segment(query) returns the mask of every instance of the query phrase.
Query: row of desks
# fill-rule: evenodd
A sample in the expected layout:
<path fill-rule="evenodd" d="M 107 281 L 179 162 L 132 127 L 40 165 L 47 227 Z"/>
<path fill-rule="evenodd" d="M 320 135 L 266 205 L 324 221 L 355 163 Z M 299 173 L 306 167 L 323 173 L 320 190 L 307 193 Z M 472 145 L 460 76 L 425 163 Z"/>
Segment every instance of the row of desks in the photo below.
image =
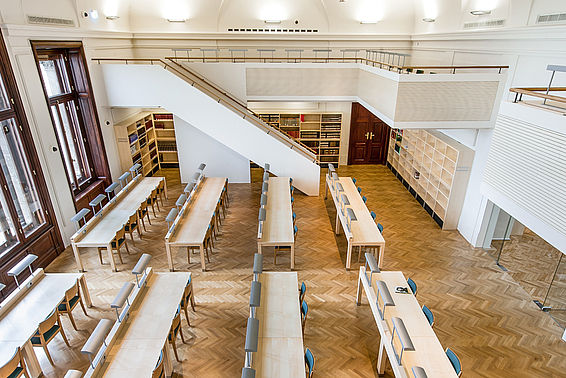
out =
<path fill-rule="evenodd" d="M 128 316 L 121 322 L 116 321 L 107 339 L 111 340 L 108 344 L 105 361 L 94 368 L 88 370 L 85 377 L 150 377 L 155 368 L 161 353 L 163 352 L 165 375 L 170 377 L 172 373 L 171 353 L 169 349 L 167 338 L 176 312 L 183 295 L 186 284 L 191 276 L 191 272 L 156 273 L 150 268 L 146 280 L 146 284 L 136 288 L 131 297 L 131 305 Z"/>
<path fill-rule="evenodd" d="M 169 231 L 165 238 L 165 243 L 168 260 L 169 269 L 173 272 L 174 266 L 172 248 L 191 247 L 198 247 L 200 251 L 200 255 L 202 271 L 205 271 L 206 267 L 204 251 L 204 240 L 212 217 L 227 181 L 227 177 L 205 177 L 198 187 L 192 198 L 184 205 L 179 214 L 172 227 L 173 229 Z"/>
<path fill-rule="evenodd" d="M 385 247 L 385 241 L 375 222 L 357 190 L 356 186 L 350 177 L 340 177 L 338 181 L 342 186 L 344 190 L 342 193 L 346 195 L 350 203 L 345 207 L 350 207 L 354 212 L 357 220 L 351 222 L 348 230 L 348 221 L 346 215 L 342 213 L 342 204 L 339 196 L 330 176 L 326 174 L 326 184 L 325 197 L 326 199 L 329 191 L 334 202 L 337 214 L 336 219 L 336 234 L 340 233 L 340 224 L 342 225 L 348 244 L 346 262 L 346 269 L 350 269 L 353 247 L 366 247 L 378 249 L 378 255 L 376 258 L 380 268 L 383 263 L 383 258 Z"/>
<path fill-rule="evenodd" d="M 127 185 L 95 216 L 71 237 L 71 243 L 78 269 L 82 272 L 86 271 L 80 255 L 79 248 L 88 247 L 102 247 L 107 249 L 108 253 L 108 257 L 113 271 L 117 271 L 116 265 L 111 247 L 111 243 L 117 232 L 128 222 L 129 217 L 137 213 L 141 203 L 149 198 L 152 191 L 156 189 L 162 182 L 165 184 L 165 177 L 143 177 L 139 175 Z M 167 192 L 166 185 L 164 185 L 165 196 L 167 197 Z M 140 224 L 140 220 L 138 215 L 138 224 Z"/>
<path fill-rule="evenodd" d="M 21 347 L 28 370 L 32 377 L 38 377 L 43 374 L 30 340 L 37 330 L 39 323 L 46 319 L 64 298 L 65 292 L 75 284 L 78 278 L 85 304 L 89 307 L 93 306 L 91 300 L 84 275 L 80 273 L 62 273 L 46 274 L 42 269 L 38 269 L 22 283 L 20 287 L 10 294 L 0 305 L 0 366 L 4 365 L 13 355 L 17 347 Z"/>
<path fill-rule="evenodd" d="M 291 260 L 290 265 L 292 270 L 294 268 L 295 244 L 292 214 L 293 214 L 291 202 L 290 185 L 290 177 L 270 177 L 268 182 L 267 201 L 265 208 L 266 212 L 266 218 L 263 224 L 262 236 L 257 240 L 258 248 L 258 253 L 262 254 L 262 246 L 275 246 L 279 247 L 286 246 L 290 247 L 291 251 Z"/>
<path fill-rule="evenodd" d="M 251 366 L 256 370 L 256 377 L 305 377 L 304 353 L 301 320 L 298 293 L 298 278 L 296 272 L 265 272 L 260 274 L 261 290 L 261 300 L 256 312 L 256 317 L 259 321 L 259 327 L 258 350 Z"/>
<path fill-rule="evenodd" d="M 423 312 L 415 296 L 411 293 L 405 294 L 396 292 L 395 287 L 407 287 L 407 281 L 402 272 L 396 271 L 383 271 L 379 273 L 373 273 L 370 283 L 366 277 L 365 267 L 360 267 L 356 303 L 360 305 L 363 292 L 365 293 L 376 322 L 380 335 L 380 342 L 377 369 L 379 374 L 383 374 L 387 355 L 396 377 L 413 377 L 412 368 L 416 366 L 423 368 L 429 378 L 442 378 L 457 377 L 456 373 L 436 335 Z M 415 349 L 414 351 L 405 351 L 402 356 L 401 364 L 398 364 L 391 341 L 393 328 L 392 317 L 402 318 Z M 384 281 L 387 285 L 395 304 L 395 306 L 386 306 L 384 320 L 382 320 L 377 307 L 376 280 Z"/>

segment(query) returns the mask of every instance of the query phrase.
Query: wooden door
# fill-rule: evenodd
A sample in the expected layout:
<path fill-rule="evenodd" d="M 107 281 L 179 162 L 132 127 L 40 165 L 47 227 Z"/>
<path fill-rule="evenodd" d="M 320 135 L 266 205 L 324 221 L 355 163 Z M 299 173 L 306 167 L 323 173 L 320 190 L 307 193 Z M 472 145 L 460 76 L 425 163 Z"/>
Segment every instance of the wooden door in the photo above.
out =
<path fill-rule="evenodd" d="M 358 103 L 352 103 L 352 109 L 350 129 L 349 152 L 348 164 L 385 164 L 386 162 L 390 127 L 361 105 Z"/>

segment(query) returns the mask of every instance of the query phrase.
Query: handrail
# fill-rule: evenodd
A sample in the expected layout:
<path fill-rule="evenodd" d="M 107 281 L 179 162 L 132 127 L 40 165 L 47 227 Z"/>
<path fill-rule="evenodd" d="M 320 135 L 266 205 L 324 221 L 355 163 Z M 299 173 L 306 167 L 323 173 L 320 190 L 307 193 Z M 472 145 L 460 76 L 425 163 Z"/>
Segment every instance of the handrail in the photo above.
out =
<path fill-rule="evenodd" d="M 287 145 L 310 159 L 315 163 L 318 163 L 316 153 L 310 148 L 286 133 L 269 125 L 259 118 L 257 114 L 248 108 L 240 101 L 206 80 L 191 70 L 170 58 L 166 58 L 169 62 L 159 58 L 93 58 L 91 59 L 99 64 L 102 62 L 123 62 L 128 65 L 128 62 L 157 64 L 161 65 L 193 86 L 198 86 L 201 91 L 242 116 L 246 119 Z"/>
<path fill-rule="evenodd" d="M 516 103 L 522 101 L 522 96 L 525 95 L 554 101 L 566 104 L 566 97 L 551 95 L 544 93 L 538 93 L 539 91 L 562 92 L 566 92 L 566 87 L 545 88 L 541 87 L 527 87 L 523 88 L 510 88 L 509 92 L 515 93 L 515 98 L 513 102 Z"/>

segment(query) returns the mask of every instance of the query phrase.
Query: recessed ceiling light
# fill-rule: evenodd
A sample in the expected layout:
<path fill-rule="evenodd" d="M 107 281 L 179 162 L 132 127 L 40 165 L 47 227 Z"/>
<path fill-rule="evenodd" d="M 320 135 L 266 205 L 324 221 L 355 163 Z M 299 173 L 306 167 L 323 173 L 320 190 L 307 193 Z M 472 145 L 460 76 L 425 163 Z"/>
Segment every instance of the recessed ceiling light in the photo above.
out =
<path fill-rule="evenodd" d="M 99 15 L 97 10 L 95 8 L 94 10 L 90 10 L 90 17 L 93 19 L 98 19 Z"/>
<path fill-rule="evenodd" d="M 267 24 L 280 24 L 281 22 L 281 20 L 264 20 L 264 23 Z"/>
<path fill-rule="evenodd" d="M 106 19 L 109 20 L 116 20 L 120 18 L 120 17 L 116 15 L 112 15 L 110 16 L 106 16 Z"/>
<path fill-rule="evenodd" d="M 360 21 L 360 24 L 377 24 L 377 21 L 363 20 L 364 21 Z"/>
<path fill-rule="evenodd" d="M 491 14 L 491 10 L 473 10 L 469 12 L 473 15 L 479 16 L 482 15 L 487 15 Z"/>
<path fill-rule="evenodd" d="M 173 23 L 183 23 L 187 21 L 187 19 L 183 18 L 168 18 L 167 21 Z"/>
<path fill-rule="evenodd" d="M 435 18 L 423 18 L 422 21 L 427 22 L 435 22 Z"/>

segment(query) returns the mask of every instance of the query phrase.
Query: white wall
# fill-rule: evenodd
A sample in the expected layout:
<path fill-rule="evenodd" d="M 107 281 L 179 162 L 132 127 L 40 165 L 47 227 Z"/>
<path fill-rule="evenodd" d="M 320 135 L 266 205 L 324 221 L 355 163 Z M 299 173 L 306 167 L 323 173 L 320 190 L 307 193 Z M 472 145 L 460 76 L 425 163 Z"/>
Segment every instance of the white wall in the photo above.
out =
<path fill-rule="evenodd" d="M 181 178 L 181 182 L 185 183 L 189 182 L 200 163 L 206 163 L 206 175 L 210 177 L 228 177 L 230 183 L 250 183 L 250 161 L 241 155 L 215 140 L 179 117 L 174 116 L 175 131 Z"/>

